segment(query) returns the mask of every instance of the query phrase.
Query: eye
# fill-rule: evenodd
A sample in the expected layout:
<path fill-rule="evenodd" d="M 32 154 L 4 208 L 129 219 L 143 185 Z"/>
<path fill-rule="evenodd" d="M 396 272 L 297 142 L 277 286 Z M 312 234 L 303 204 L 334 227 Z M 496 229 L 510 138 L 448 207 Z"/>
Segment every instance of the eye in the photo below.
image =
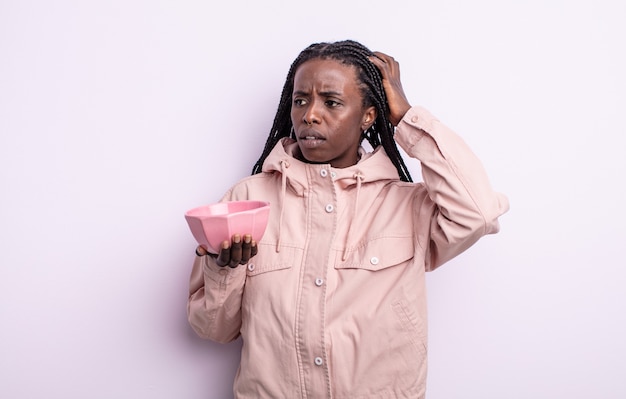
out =
<path fill-rule="evenodd" d="M 301 106 L 305 104 L 306 104 L 306 100 L 305 100 L 301 98 L 297 98 L 293 100 L 293 104 L 296 106 Z"/>
<path fill-rule="evenodd" d="M 326 100 L 325 104 L 329 107 L 332 108 L 333 108 L 337 107 L 341 105 L 340 103 L 334 100 Z"/>

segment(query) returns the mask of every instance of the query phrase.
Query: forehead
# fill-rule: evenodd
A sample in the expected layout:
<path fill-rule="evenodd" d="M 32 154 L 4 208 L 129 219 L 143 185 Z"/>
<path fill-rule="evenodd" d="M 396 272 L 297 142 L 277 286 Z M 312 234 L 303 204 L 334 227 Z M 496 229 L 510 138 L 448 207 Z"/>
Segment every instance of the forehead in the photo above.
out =
<path fill-rule="evenodd" d="M 294 76 L 294 90 L 300 90 L 311 89 L 312 87 L 323 90 L 331 89 L 335 90 L 342 89 L 342 91 L 358 90 L 358 84 L 356 70 L 354 66 L 344 64 L 339 61 L 331 59 L 313 59 L 305 62 L 298 67 Z"/>

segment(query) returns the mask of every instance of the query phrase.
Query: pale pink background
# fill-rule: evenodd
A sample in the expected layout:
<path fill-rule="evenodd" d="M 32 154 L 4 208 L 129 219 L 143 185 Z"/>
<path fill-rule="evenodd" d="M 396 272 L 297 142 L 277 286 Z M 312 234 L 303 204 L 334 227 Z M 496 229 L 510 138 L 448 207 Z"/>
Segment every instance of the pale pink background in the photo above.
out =
<path fill-rule="evenodd" d="M 413 103 L 424 105 L 467 139 L 490 173 L 494 187 L 510 196 L 512 211 L 502 218 L 503 233 L 489 237 L 429 277 L 430 341 L 429 399 L 626 398 L 626 365 L 625 156 L 626 62 L 624 49 L 626 2 L 614 0 L 501 2 L 496 0 L 462 1 L 256 1 L 242 2 L 115 0 L 80 1 L 2 0 L 0 12 L 0 398 L 183 399 L 229 398 L 241 343 L 221 345 L 197 339 L 186 323 L 186 289 L 195 245 L 182 215 L 186 209 L 217 200 L 232 183 L 249 173 L 269 130 L 288 66 L 302 48 L 314 41 L 352 38 L 395 56 L 402 66 L 406 92 Z"/>

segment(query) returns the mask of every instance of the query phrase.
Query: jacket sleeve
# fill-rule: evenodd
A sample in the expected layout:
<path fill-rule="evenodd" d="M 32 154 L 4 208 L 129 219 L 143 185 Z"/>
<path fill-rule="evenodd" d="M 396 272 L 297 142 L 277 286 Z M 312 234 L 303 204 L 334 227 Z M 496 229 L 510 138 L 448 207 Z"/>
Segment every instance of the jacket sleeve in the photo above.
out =
<path fill-rule="evenodd" d="M 213 256 L 196 256 L 191 274 L 188 303 L 188 319 L 190 324 L 199 336 L 223 343 L 230 342 L 238 337 L 241 325 L 241 304 L 246 273 L 244 267 L 231 268 L 229 267 L 218 267 Z"/>
<path fill-rule="evenodd" d="M 217 342 L 226 343 L 235 339 L 240 335 L 241 321 L 241 306 L 246 276 L 246 268 L 240 265 L 235 268 L 217 266 L 215 256 L 206 255 L 201 257 L 196 256 L 194 262 L 190 279 L 189 293 L 187 310 L 189 323 L 200 337 L 210 339 Z M 246 199 L 245 186 L 242 194 L 235 189 L 241 185 L 235 185 L 225 193 L 219 202 L 242 199 Z"/>
<path fill-rule="evenodd" d="M 396 129 L 395 138 L 397 142 L 409 156 L 416 158 L 421 162 L 423 179 L 428 195 L 417 203 L 418 221 L 430 216 L 430 225 L 422 237 L 418 228 L 418 242 L 425 252 L 426 270 L 433 270 L 470 247 L 482 236 L 499 232 L 498 218 L 509 209 L 508 199 L 503 195 L 492 190 L 486 173 L 480 161 L 458 135 L 444 125 L 425 109 L 420 107 L 413 107 L 406 114 Z"/>

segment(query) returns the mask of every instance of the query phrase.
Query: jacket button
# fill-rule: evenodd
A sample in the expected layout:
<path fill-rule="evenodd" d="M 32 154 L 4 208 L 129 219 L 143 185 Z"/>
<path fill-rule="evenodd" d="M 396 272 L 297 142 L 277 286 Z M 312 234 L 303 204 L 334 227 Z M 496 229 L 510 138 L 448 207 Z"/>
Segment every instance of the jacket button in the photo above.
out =
<path fill-rule="evenodd" d="M 379 264 L 379 259 L 377 257 L 373 257 L 370 259 L 370 263 L 373 265 L 375 265 Z"/>
<path fill-rule="evenodd" d="M 320 172 L 320 174 L 322 177 L 326 177 L 328 174 L 327 170 L 326 169 L 322 169 Z"/>
<path fill-rule="evenodd" d="M 315 285 L 319 287 L 323 285 L 324 281 L 322 278 L 317 278 L 315 281 Z"/>
<path fill-rule="evenodd" d="M 314 361 L 317 366 L 319 366 L 323 365 L 323 359 L 320 357 L 316 357 L 314 360 Z"/>
<path fill-rule="evenodd" d="M 249 263 L 247 267 L 250 272 L 254 271 L 255 267 L 255 265 L 251 263 L 250 265 Z"/>
<path fill-rule="evenodd" d="M 331 172 L 331 177 L 334 178 L 336 177 L 336 173 L 335 172 Z"/>
<path fill-rule="evenodd" d="M 325 208 L 326 212 L 329 213 L 333 212 L 334 208 L 335 207 L 331 204 L 327 204 Z"/>
<path fill-rule="evenodd" d="M 417 123 L 418 122 L 418 118 L 417 116 L 413 116 L 411 119 L 411 120 L 413 123 Z"/>

